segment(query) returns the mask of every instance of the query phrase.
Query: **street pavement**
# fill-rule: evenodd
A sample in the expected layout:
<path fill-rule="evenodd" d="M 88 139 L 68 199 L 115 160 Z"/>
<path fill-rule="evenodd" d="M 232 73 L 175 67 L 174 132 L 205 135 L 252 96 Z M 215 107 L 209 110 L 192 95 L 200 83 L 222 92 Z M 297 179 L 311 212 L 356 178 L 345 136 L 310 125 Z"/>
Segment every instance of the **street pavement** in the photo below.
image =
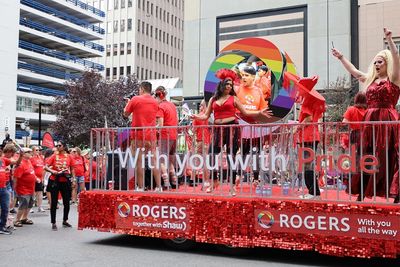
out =
<path fill-rule="evenodd" d="M 302 252 L 260 248 L 248 250 L 246 255 L 230 255 L 220 252 L 214 245 L 204 244 L 198 244 L 192 251 L 177 251 L 166 246 L 162 240 L 156 239 L 106 233 L 89 230 L 80 231 L 76 229 L 77 223 L 77 207 L 72 205 L 70 215 L 70 223 L 75 227 L 71 228 L 61 228 L 62 212 L 62 205 L 57 213 L 58 231 L 52 231 L 50 222 L 49 211 L 45 213 L 36 213 L 30 214 L 30 218 L 34 221 L 34 225 L 25 225 L 21 228 L 17 228 L 11 236 L 0 235 L 0 266 L 38 266 L 42 267 L 49 266 L 88 266 L 92 267 L 103 266 L 210 266 L 260 266 L 279 267 L 320 266 L 332 267 L 337 266 L 377 266 L 399 266 L 400 260 L 338 258 L 325 256 L 312 252 Z"/>

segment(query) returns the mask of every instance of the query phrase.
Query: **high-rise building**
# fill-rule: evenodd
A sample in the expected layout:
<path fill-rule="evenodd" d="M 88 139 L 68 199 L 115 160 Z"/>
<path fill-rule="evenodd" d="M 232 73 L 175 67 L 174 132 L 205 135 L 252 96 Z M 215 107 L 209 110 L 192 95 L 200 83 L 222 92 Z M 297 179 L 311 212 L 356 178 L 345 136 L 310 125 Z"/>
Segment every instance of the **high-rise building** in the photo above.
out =
<path fill-rule="evenodd" d="M 98 25 L 105 20 L 105 12 L 78 0 L 21 0 L 19 1 L 7 1 L 3 6 L 7 11 L 6 18 L 0 17 L 0 29 L 6 31 L 1 35 L 7 40 L 5 45 L 1 45 L 5 61 L 0 70 L 0 78 L 5 84 L 0 93 L 2 101 L 0 108 L 0 132 L 8 131 L 12 138 L 21 139 L 29 134 L 28 128 L 33 140 L 38 139 L 38 130 L 40 125 L 43 131 L 57 118 L 50 112 L 49 105 L 55 97 L 65 95 L 64 86 L 65 81 L 78 79 L 84 71 L 91 68 L 101 71 L 105 69 L 103 65 L 93 62 L 91 58 L 103 57 L 105 50 L 104 46 L 97 42 L 105 37 L 105 30 Z M 39 123 L 39 107 L 42 107 L 41 123 Z"/>
<path fill-rule="evenodd" d="M 105 24 L 106 34 L 105 42 L 106 56 L 104 60 L 106 78 L 112 80 L 131 74 L 136 74 L 139 80 L 162 79 L 175 77 L 182 78 L 183 70 L 183 20 L 184 0 L 87 0 L 87 2 L 94 6 L 106 9 L 107 13 Z"/>

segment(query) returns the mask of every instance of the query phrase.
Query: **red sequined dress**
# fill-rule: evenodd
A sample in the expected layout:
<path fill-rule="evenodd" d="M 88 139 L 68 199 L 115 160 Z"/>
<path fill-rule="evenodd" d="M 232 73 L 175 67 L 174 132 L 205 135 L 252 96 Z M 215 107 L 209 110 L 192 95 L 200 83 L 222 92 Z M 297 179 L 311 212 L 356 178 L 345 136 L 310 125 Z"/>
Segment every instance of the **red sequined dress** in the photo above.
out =
<path fill-rule="evenodd" d="M 398 170 L 398 157 L 397 153 L 398 145 L 398 127 L 394 124 L 382 124 L 370 125 L 365 126 L 362 137 L 363 151 L 364 155 L 368 154 L 373 155 L 378 159 L 378 167 L 374 167 L 379 171 L 374 175 L 364 173 L 364 196 L 369 197 L 373 197 L 376 189 L 376 196 L 386 197 L 389 192 L 391 186 L 395 175 Z M 384 122 L 391 121 L 397 121 L 399 117 L 398 113 L 395 108 L 400 94 L 400 88 L 388 80 L 377 83 L 372 83 L 368 88 L 366 94 L 368 108 L 364 117 L 364 121 L 380 121 Z M 361 189 L 361 183 L 358 189 Z"/>

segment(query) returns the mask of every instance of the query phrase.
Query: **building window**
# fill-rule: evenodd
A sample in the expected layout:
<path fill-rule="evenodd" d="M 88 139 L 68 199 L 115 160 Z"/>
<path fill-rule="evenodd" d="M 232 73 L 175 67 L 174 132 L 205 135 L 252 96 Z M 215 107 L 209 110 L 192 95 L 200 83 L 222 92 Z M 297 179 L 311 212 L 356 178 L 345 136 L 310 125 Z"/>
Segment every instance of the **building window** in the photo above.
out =
<path fill-rule="evenodd" d="M 174 68 L 176 68 L 176 58 L 174 58 Z"/>
<path fill-rule="evenodd" d="M 159 39 L 161 42 L 161 28 L 159 31 Z"/>
<path fill-rule="evenodd" d="M 167 23 L 169 23 L 169 12 L 167 12 Z"/>
<path fill-rule="evenodd" d="M 174 37 L 174 46 L 176 49 L 176 45 L 177 39 L 178 38 Z"/>
<path fill-rule="evenodd" d="M 177 63 L 177 68 L 179 71 L 180 67 L 180 60 L 178 58 Z"/>
<path fill-rule="evenodd" d="M 147 1 L 146 6 L 146 13 L 149 14 L 150 13 L 149 10 L 149 1 Z"/>
<path fill-rule="evenodd" d="M 158 54 L 157 50 L 155 50 L 155 54 L 154 55 L 156 63 L 157 62 L 157 58 Z"/>
<path fill-rule="evenodd" d="M 141 80 L 145 79 L 144 78 L 144 68 L 141 68 Z"/>
<path fill-rule="evenodd" d="M 157 41 L 158 37 L 158 30 L 159 29 L 155 28 L 155 38 Z"/>
<path fill-rule="evenodd" d="M 169 44 L 169 34 L 167 32 L 166 43 Z"/>
<path fill-rule="evenodd" d="M 132 30 L 132 19 L 128 19 L 127 22 L 127 30 L 130 31 Z"/>
<path fill-rule="evenodd" d="M 149 51 L 150 55 L 149 53 L 150 60 L 152 60 L 152 56 L 153 50 L 154 49 L 150 48 L 150 53 Z"/>
<path fill-rule="evenodd" d="M 163 14 L 163 20 L 165 23 L 166 19 L 166 12 L 164 9 Z"/>
<path fill-rule="evenodd" d="M 125 47 L 124 43 L 120 43 L 120 55 L 124 55 L 124 51 Z"/>
<path fill-rule="evenodd" d="M 161 51 L 159 51 L 159 63 L 161 63 Z"/>
<path fill-rule="evenodd" d="M 110 68 L 106 68 L 106 79 L 109 79 L 110 77 Z"/>
<path fill-rule="evenodd" d="M 128 0 L 128 8 L 131 7 L 132 7 L 132 0 Z"/>
<path fill-rule="evenodd" d="M 153 37 L 153 26 L 150 26 L 150 37 Z"/>
<path fill-rule="evenodd" d="M 143 0 L 142 5 L 142 10 L 145 11 L 145 0 Z M 141 0 L 137 0 L 139 1 Z"/>
<path fill-rule="evenodd" d="M 177 27 L 177 17 L 175 15 L 175 27 Z"/>
<path fill-rule="evenodd" d="M 156 8 L 155 15 L 157 19 L 158 17 L 158 6 L 156 6 Z"/>
<path fill-rule="evenodd" d="M 114 44 L 113 47 L 113 54 L 115 57 L 118 53 L 118 44 Z"/>
<path fill-rule="evenodd" d="M 157 72 L 154 72 L 154 78 L 157 79 Z"/>
<path fill-rule="evenodd" d="M 120 76 L 124 76 L 124 68 L 122 65 L 120 68 L 120 74 L 119 72 Z"/>
<path fill-rule="evenodd" d="M 170 65 L 172 68 L 173 64 L 173 58 L 174 57 L 170 56 Z"/>
<path fill-rule="evenodd" d="M 142 45 L 142 47 L 141 56 L 144 57 L 144 45 Z"/>
<path fill-rule="evenodd" d="M 163 30 L 163 43 L 165 43 L 165 32 Z"/>
<path fill-rule="evenodd" d="M 142 22 L 142 33 L 144 34 L 145 27 L 145 23 L 143 20 Z"/>
<path fill-rule="evenodd" d="M 137 54 L 139 57 L 140 53 L 140 43 L 137 43 Z"/>
<path fill-rule="evenodd" d="M 146 69 L 145 72 L 145 78 L 147 81 L 148 77 L 148 69 Z"/>
<path fill-rule="evenodd" d="M 121 0 L 121 9 L 125 8 L 125 0 Z"/>
<path fill-rule="evenodd" d="M 180 49 L 180 39 L 178 39 L 178 49 Z"/>
<path fill-rule="evenodd" d="M 162 64 L 165 64 L 165 53 L 162 53 Z"/>
<path fill-rule="evenodd" d="M 152 16 L 153 14 L 153 4 L 152 2 L 150 12 Z"/>
<path fill-rule="evenodd" d="M 152 71 L 150 69 L 149 74 L 149 79 L 152 79 Z"/>
<path fill-rule="evenodd" d="M 127 66 L 127 75 L 131 75 L 131 66 Z"/>
<path fill-rule="evenodd" d="M 119 1 L 118 0 L 114 0 L 114 9 L 118 9 L 118 3 Z"/>
<path fill-rule="evenodd" d="M 112 22 L 107 22 L 107 32 L 108 34 L 112 32 Z"/>
<path fill-rule="evenodd" d="M 107 44 L 106 47 L 106 56 L 110 56 L 111 52 L 111 44 Z"/>
<path fill-rule="evenodd" d="M 146 46 L 146 60 L 148 57 L 149 47 Z"/>
<path fill-rule="evenodd" d="M 132 43 L 130 42 L 128 42 L 127 45 L 127 54 L 131 54 L 132 47 Z"/>
<path fill-rule="evenodd" d="M 140 32 L 140 20 L 138 19 L 137 27 L 137 31 Z"/>
<path fill-rule="evenodd" d="M 139 79 L 139 74 L 140 68 L 141 67 L 137 66 L 136 72 L 135 75 L 136 73 L 136 78 Z"/>
<path fill-rule="evenodd" d="M 173 45 L 173 36 L 171 34 L 171 39 L 170 42 L 172 48 Z"/>
<path fill-rule="evenodd" d="M 121 23 L 120 27 L 120 31 L 123 32 L 125 31 L 125 20 L 123 19 L 119 22 Z"/>
<path fill-rule="evenodd" d="M 117 67 L 113 67 L 113 71 L 112 76 L 113 74 L 113 79 L 116 79 L 117 75 Z"/>
<path fill-rule="evenodd" d="M 137 1 L 138 5 L 138 9 L 142 8 L 141 7 L 141 1 L 139 0 Z"/>
<path fill-rule="evenodd" d="M 146 34 L 148 37 L 149 31 L 149 24 L 146 23 Z"/>
<path fill-rule="evenodd" d="M 118 20 L 114 20 L 113 32 L 115 33 L 118 32 Z"/>

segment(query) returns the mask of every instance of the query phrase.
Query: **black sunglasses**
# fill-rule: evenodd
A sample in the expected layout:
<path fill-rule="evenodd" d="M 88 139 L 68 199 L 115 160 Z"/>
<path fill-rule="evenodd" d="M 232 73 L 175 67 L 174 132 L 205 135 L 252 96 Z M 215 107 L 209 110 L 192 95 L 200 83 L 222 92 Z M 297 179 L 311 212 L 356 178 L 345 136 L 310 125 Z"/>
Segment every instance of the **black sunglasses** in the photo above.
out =
<path fill-rule="evenodd" d="M 57 145 L 55 146 L 57 147 L 62 147 L 64 145 L 59 144 Z"/>

